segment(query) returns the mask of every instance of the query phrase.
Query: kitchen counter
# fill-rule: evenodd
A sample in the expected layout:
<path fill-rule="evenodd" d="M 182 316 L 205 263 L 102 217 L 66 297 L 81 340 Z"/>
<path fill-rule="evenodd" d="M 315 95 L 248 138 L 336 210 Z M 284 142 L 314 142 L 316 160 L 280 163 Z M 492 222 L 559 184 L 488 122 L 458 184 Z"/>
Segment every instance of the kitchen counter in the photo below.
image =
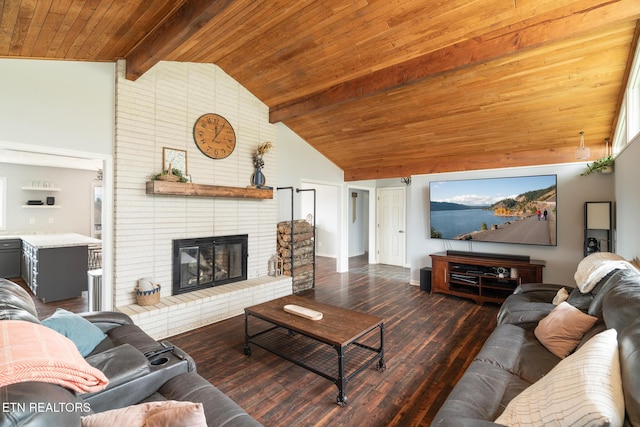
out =
<path fill-rule="evenodd" d="M 20 235 L 19 238 L 24 242 L 38 249 L 62 247 L 87 246 L 99 245 L 103 242 L 101 240 L 75 233 L 63 233 L 59 234 L 44 234 Z"/>

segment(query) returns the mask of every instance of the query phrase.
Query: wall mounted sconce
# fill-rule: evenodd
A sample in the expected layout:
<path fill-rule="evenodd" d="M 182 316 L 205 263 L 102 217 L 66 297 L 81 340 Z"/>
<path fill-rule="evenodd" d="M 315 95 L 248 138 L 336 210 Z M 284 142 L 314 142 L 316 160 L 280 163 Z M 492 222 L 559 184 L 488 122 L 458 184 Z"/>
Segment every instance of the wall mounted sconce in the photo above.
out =
<path fill-rule="evenodd" d="M 401 182 L 405 184 L 406 186 L 410 186 L 411 184 L 411 176 L 406 176 L 408 177 L 402 177 L 400 178 Z"/>
<path fill-rule="evenodd" d="M 590 152 L 589 148 L 584 146 L 584 131 L 580 131 L 580 144 L 579 148 L 575 150 L 575 156 L 577 160 L 585 160 L 589 158 Z"/>

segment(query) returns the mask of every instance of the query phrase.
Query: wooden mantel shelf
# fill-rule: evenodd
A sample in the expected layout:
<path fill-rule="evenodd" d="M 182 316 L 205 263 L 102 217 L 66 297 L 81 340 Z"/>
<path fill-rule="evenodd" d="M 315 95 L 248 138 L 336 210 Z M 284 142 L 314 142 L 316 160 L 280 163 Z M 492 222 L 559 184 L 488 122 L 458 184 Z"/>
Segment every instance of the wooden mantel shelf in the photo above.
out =
<path fill-rule="evenodd" d="M 155 180 L 146 182 L 146 194 L 163 195 L 203 197 L 249 198 L 254 199 L 273 199 L 273 190 L 250 187 L 245 188 L 188 183 L 172 182 Z"/>

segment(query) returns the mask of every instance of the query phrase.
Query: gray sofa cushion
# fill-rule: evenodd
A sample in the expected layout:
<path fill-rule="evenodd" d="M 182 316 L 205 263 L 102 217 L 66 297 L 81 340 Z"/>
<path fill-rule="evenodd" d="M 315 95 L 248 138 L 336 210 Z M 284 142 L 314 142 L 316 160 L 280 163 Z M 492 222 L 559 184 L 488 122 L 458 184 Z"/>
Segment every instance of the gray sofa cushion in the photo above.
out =
<path fill-rule="evenodd" d="M 496 327 L 464 374 L 463 378 L 455 386 L 435 418 L 433 426 L 459 425 L 480 425 L 480 420 L 494 420 L 503 412 L 507 404 L 523 390 L 549 372 L 560 360 L 536 340 L 532 330 L 509 324 L 503 324 Z"/>
<path fill-rule="evenodd" d="M 489 337 L 474 360 L 484 362 L 495 365 L 530 384 L 534 383 L 551 370 L 561 360 L 550 352 L 536 339 L 532 330 L 509 324 L 504 325 L 498 325 Z M 510 399 L 514 396 L 506 396 Z"/>
<path fill-rule="evenodd" d="M 587 313 L 591 304 L 593 300 L 593 294 L 590 293 L 584 294 L 577 288 L 573 288 L 570 292 L 567 302 L 571 305 L 577 308 L 583 312 Z"/>
<path fill-rule="evenodd" d="M 498 324 L 518 324 L 524 327 L 530 327 L 534 326 L 554 308 L 551 302 L 559 290 L 563 288 L 563 285 L 542 283 L 526 283 L 518 286 L 514 291 L 503 303 L 498 313 L 497 318 Z"/>
<path fill-rule="evenodd" d="M 593 297 L 586 314 L 601 318 L 603 317 L 602 309 L 603 303 L 605 297 L 613 286 L 618 286 L 619 280 L 625 280 L 625 277 L 629 277 L 629 274 L 636 276 L 632 270 L 625 270 L 615 269 L 603 277 L 590 293 Z"/>
<path fill-rule="evenodd" d="M 603 306 L 603 317 L 608 328 L 613 327 L 620 332 L 633 323 L 639 317 L 640 299 L 640 273 L 633 270 L 620 270 L 616 277 L 616 284 L 604 295 Z"/>
<path fill-rule="evenodd" d="M 509 296 L 501 308 L 497 316 L 498 324 L 513 324 L 520 325 L 524 327 L 534 327 L 540 320 L 548 315 L 552 311 L 555 306 L 547 302 L 530 302 L 530 294 L 518 294 Z"/>
<path fill-rule="evenodd" d="M 166 382 L 156 393 L 144 401 L 171 400 L 176 400 L 194 402 L 199 402 L 203 404 L 208 426 L 241 427 L 259 427 L 261 425 L 232 400 L 206 380 L 194 372 L 189 372 L 177 376 Z"/>

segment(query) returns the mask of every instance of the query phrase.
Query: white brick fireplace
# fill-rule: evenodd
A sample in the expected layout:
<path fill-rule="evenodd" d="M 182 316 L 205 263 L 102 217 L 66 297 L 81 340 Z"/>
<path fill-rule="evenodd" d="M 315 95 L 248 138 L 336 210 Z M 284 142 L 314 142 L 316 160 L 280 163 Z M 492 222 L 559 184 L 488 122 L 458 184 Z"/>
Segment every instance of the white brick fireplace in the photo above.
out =
<path fill-rule="evenodd" d="M 268 122 L 268 108 L 214 64 L 160 62 L 136 81 L 125 80 L 125 61 L 120 61 L 117 68 L 116 103 L 114 250 L 114 307 L 133 316 L 137 323 L 156 338 L 161 338 L 242 313 L 244 307 L 291 293 L 290 278 L 272 278 L 267 275 L 269 257 L 275 253 L 277 206 L 277 191 L 271 200 L 147 195 L 144 187 L 150 176 L 162 171 L 163 147 L 187 151 L 187 171 L 194 183 L 240 187 L 248 187 L 253 169 L 252 157 L 258 145 L 266 141 L 274 142 L 274 149 L 264 156 L 267 185 L 274 185 L 276 176 L 276 127 Z M 172 262 L 172 240 L 234 234 L 248 234 L 248 280 L 192 293 L 196 297 L 183 295 L 171 296 Z M 195 145 L 192 132 L 196 119 L 204 113 L 217 113 L 226 118 L 234 128 L 237 140 L 235 151 L 225 159 L 213 160 L 203 155 Z M 134 291 L 138 278 L 151 277 L 162 286 L 162 302 L 156 306 L 142 307 L 136 305 Z"/>

